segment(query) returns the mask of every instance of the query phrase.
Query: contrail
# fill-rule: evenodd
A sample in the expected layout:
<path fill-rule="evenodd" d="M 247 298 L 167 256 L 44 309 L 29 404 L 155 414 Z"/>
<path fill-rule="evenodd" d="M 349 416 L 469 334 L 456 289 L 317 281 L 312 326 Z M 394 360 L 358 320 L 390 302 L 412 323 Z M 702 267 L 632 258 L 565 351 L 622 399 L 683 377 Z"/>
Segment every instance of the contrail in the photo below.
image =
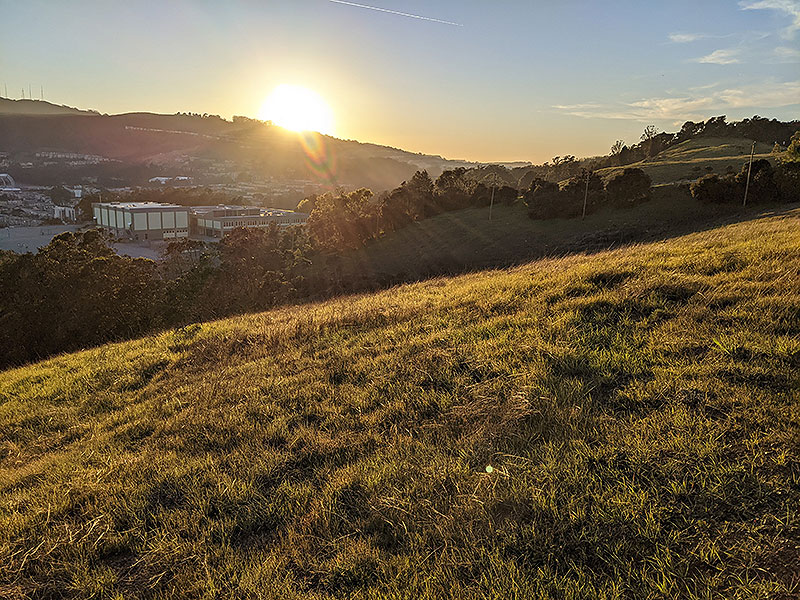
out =
<path fill-rule="evenodd" d="M 461 27 L 464 25 L 457 23 L 423 16 L 406 13 L 388 9 L 372 6 L 360 4 L 343 0 L 328 0 L 331 2 L 361 8 L 373 10 L 387 13 L 417 19 L 449 25 Z"/>

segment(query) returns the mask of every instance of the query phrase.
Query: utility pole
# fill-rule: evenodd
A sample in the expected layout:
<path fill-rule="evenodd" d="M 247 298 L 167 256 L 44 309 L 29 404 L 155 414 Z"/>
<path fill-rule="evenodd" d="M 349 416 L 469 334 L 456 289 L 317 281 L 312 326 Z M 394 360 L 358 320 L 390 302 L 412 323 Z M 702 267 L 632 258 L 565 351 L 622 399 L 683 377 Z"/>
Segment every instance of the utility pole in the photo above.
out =
<path fill-rule="evenodd" d="M 588 192 L 590 176 L 590 172 L 588 171 L 587 170 L 587 175 L 585 187 L 585 193 L 582 214 L 582 219 L 584 219 L 586 214 L 587 205 L 588 197 Z"/>
<path fill-rule="evenodd" d="M 749 165 L 747 174 L 746 185 L 743 202 L 742 206 L 745 207 L 746 205 L 749 188 L 751 173 L 752 166 L 756 142 L 754 141 L 752 145 Z"/>
<path fill-rule="evenodd" d="M 489 221 L 493 220 L 492 219 L 492 212 L 494 199 L 495 191 L 495 185 L 493 185 L 490 203 L 489 217 Z"/>

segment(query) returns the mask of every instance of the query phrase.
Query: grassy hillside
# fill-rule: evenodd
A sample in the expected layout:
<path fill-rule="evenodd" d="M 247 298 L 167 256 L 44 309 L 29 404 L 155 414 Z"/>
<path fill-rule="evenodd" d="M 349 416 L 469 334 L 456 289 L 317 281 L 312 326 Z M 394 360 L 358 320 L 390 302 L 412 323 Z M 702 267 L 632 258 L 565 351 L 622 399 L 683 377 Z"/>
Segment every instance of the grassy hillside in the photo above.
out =
<path fill-rule="evenodd" d="M 743 210 L 738 205 L 724 206 L 704 204 L 692 199 L 687 191 L 674 186 L 659 186 L 654 189 L 653 200 L 630 209 L 606 208 L 583 219 L 530 220 L 523 202 L 513 206 L 494 206 L 492 222 L 488 220 L 489 208 L 474 208 L 444 213 L 415 223 L 372 241 L 360 250 L 344 254 L 336 265 L 348 282 L 362 280 L 364 289 L 378 289 L 384 284 L 419 280 L 427 277 L 462 273 L 466 271 L 515 265 L 538 258 L 581 251 L 606 249 L 633 242 L 647 242 L 672 237 L 701 229 L 718 227 L 736 220 L 750 219 L 766 210 L 786 207 L 778 205 L 769 208 L 755 205 Z M 326 262 L 317 266 L 328 271 L 334 267 Z"/>
<path fill-rule="evenodd" d="M 395 288 L 386 292 L 211 323 L 53 359 L 0 374 L 0 597 L 493 598 L 790 598 L 800 587 L 800 209 L 665 241 Z"/>
<path fill-rule="evenodd" d="M 744 163 L 748 161 L 753 140 L 728 137 L 723 138 L 699 137 L 681 143 L 662 152 L 652 158 L 625 166 L 642 168 L 651 178 L 656 185 L 688 180 L 694 180 L 706 174 L 708 167 L 718 174 L 725 174 L 730 169 L 737 173 Z M 772 146 L 759 142 L 756 146 L 756 158 L 772 159 Z M 605 177 L 612 175 L 626 167 L 613 167 L 598 171 Z"/>

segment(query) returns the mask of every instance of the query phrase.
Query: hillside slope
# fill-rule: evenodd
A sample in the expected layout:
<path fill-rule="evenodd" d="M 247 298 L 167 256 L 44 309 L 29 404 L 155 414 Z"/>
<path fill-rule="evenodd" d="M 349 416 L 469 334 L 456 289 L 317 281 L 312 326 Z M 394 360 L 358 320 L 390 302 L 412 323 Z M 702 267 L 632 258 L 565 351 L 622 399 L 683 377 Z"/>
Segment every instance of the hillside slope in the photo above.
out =
<path fill-rule="evenodd" d="M 210 323 L 66 356 L 0 374 L 0 597 L 471 598 L 790 597 L 800 590 L 800 305 L 800 211 L 794 210 L 671 240 L 395 288 L 386 292 Z"/>
<path fill-rule="evenodd" d="M 771 210 L 786 210 L 788 205 L 752 205 L 744 209 L 737 205 L 720 206 L 700 202 L 692 198 L 687 190 L 676 186 L 657 186 L 651 201 L 626 209 L 607 207 L 584 218 L 536 220 L 529 219 L 526 204 L 519 202 L 512 206 L 495 205 L 489 222 L 489 207 L 473 208 L 448 212 L 413 223 L 370 242 L 364 248 L 344 253 L 336 259 L 336 267 L 347 282 L 361 282 L 361 289 L 373 290 L 389 284 L 420 280 L 434 276 L 453 275 L 469 271 L 511 266 L 548 256 L 606 249 L 624 244 L 648 242 L 669 238 L 738 221 L 751 219 Z M 331 270 L 333 265 L 320 260 L 315 267 L 321 270 Z"/>
<path fill-rule="evenodd" d="M 281 128 L 254 121 L 227 121 L 218 117 L 181 114 L 171 115 L 144 113 L 101 115 L 78 111 L 74 114 L 4 113 L 0 104 L 0 151 L 9 153 L 13 162 L 43 150 L 56 150 L 101 156 L 131 165 L 151 164 L 166 171 L 203 177 L 209 170 L 222 169 L 229 173 L 244 171 L 262 177 L 317 179 L 331 184 L 346 183 L 372 187 L 377 191 L 395 187 L 419 169 L 427 169 L 436 177 L 443 169 L 474 165 L 469 162 L 410 152 L 390 147 L 327 136 L 315 136 L 309 139 Z M 33 171 L 18 169 L 13 175 L 23 182 Z"/>
<path fill-rule="evenodd" d="M 67 106 L 54 104 L 46 101 L 27 99 L 17 99 L 17 100 L 0 97 L 0 114 L 15 115 L 66 115 L 89 114 L 98 114 L 93 111 L 87 111 Z"/>
<path fill-rule="evenodd" d="M 611 167 L 597 171 L 604 177 L 609 177 L 627 167 L 641 168 L 648 174 L 656 185 L 695 180 L 709 172 L 724 174 L 728 172 L 738 172 L 749 159 L 752 144 L 752 140 L 739 137 L 715 137 L 701 136 L 678 144 L 648 159 L 622 167 Z M 774 160 L 772 145 L 757 142 L 755 158 Z"/>

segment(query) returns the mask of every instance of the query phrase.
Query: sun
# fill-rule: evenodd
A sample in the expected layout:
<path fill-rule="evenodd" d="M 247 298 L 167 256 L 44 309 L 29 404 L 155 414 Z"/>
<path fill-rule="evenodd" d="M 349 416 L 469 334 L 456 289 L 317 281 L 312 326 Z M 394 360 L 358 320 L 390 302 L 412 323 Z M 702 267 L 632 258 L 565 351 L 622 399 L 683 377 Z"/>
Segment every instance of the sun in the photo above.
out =
<path fill-rule="evenodd" d="M 267 120 L 286 129 L 298 132 L 305 131 L 314 131 L 326 134 L 332 134 L 334 129 L 333 111 L 321 96 L 312 90 L 298 86 L 286 84 L 281 84 L 274 89 L 264 102 L 259 113 L 259 119 Z"/>

